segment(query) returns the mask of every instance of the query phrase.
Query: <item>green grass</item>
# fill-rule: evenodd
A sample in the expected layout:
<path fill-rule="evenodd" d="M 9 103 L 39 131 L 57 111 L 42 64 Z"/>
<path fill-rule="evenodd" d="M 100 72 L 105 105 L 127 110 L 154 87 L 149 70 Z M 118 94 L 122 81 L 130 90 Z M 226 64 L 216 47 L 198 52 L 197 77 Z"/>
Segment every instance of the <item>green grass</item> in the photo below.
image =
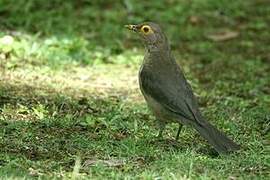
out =
<path fill-rule="evenodd" d="M 155 179 L 270 179 L 270 137 L 269 133 L 270 117 L 270 36 L 269 32 L 270 22 L 270 3 L 266 0 L 229 1 L 203 0 L 186 1 L 180 0 L 141 2 L 132 0 L 118 1 L 93 1 L 88 0 L 66 1 L 54 0 L 49 3 L 41 0 L 0 0 L 0 178 L 5 179 Z M 137 74 L 144 52 L 143 48 L 136 36 L 124 29 L 123 25 L 129 23 L 138 23 L 145 20 L 149 20 L 159 22 L 171 41 L 173 51 L 198 97 L 202 112 L 210 121 L 241 145 L 241 151 L 227 156 L 216 156 L 211 147 L 191 128 L 185 126 L 178 142 L 173 141 L 177 128 L 176 124 L 169 125 L 162 141 L 156 139 L 157 131 L 154 118 L 149 111 L 138 88 Z M 236 32 L 236 37 L 221 41 L 211 38 L 219 32 Z M 5 41 L 11 39 L 10 44 Z"/>

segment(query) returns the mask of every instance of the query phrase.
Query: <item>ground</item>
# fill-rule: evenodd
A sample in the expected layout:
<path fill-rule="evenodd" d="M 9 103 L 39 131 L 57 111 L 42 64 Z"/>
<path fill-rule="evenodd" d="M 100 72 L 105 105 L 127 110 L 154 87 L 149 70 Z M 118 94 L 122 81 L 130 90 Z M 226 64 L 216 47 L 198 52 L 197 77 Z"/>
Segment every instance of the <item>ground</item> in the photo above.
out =
<path fill-rule="evenodd" d="M 268 0 L 227 1 L 205 0 L 184 1 L 180 0 L 141 2 L 131 0 L 119 1 L 89 1 L 85 0 L 67 1 L 54 0 L 50 3 L 31 0 L 5 1 L 0 1 L 0 131 L 0 177 L 7 179 L 28 179 L 32 178 L 51 179 L 268 179 L 270 172 L 269 136 L 270 116 L 270 36 L 269 32 L 270 22 L 270 4 Z M 164 134 L 164 139 L 160 140 L 155 137 L 158 133 L 153 116 L 149 111 L 138 88 L 137 73 L 144 54 L 144 49 L 137 36 L 123 28 L 126 23 L 138 23 L 147 20 L 159 22 L 171 43 L 173 52 L 198 98 L 201 109 L 205 117 L 212 123 L 241 145 L 241 151 L 228 155 L 218 156 L 210 146 L 191 127 L 184 127 L 178 142 L 174 140 L 178 126 L 174 124 L 169 125 Z"/>

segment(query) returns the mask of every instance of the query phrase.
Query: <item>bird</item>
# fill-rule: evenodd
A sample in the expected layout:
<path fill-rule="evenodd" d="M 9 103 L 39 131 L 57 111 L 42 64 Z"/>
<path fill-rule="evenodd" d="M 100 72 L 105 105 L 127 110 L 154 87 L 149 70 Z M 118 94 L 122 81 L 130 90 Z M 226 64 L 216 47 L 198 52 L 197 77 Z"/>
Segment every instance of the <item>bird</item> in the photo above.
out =
<path fill-rule="evenodd" d="M 225 134 L 209 123 L 199 110 L 198 102 L 194 94 L 192 89 L 180 67 L 176 62 L 171 50 L 167 37 L 158 24 L 153 22 L 145 22 L 137 24 L 129 24 L 124 26 L 139 35 L 139 36 L 145 47 L 145 55 L 139 71 L 139 83 L 140 89 L 148 106 L 154 115 L 159 129 L 158 137 L 162 137 L 162 134 L 165 128 L 168 123 L 178 123 L 179 127 L 175 139 L 178 140 L 183 125 L 187 125 L 193 127 L 205 139 L 209 142 L 219 154 L 227 154 L 239 150 L 240 146 L 230 139 Z"/>

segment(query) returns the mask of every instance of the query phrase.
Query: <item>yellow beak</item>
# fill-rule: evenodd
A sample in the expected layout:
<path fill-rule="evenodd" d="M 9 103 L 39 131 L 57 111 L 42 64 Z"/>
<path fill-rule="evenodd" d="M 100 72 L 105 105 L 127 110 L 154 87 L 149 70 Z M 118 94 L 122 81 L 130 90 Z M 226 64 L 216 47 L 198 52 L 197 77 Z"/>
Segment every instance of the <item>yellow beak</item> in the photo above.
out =
<path fill-rule="evenodd" d="M 126 25 L 124 26 L 128 29 L 136 32 L 137 30 L 137 26 L 135 25 Z"/>

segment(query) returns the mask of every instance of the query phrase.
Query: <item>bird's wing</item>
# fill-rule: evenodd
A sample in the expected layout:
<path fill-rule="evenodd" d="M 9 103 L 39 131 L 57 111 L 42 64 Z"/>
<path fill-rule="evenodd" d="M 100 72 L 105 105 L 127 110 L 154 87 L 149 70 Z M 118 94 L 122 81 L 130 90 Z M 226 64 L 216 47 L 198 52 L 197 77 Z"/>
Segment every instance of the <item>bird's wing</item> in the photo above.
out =
<path fill-rule="evenodd" d="M 173 76 L 171 78 L 161 73 L 156 73 L 152 71 L 142 69 L 140 73 L 141 85 L 145 93 L 154 99 L 158 102 L 165 108 L 173 113 L 192 121 L 192 122 L 197 121 L 199 124 L 204 123 L 199 120 L 201 115 L 199 111 L 197 101 L 192 92 L 192 90 L 181 71 L 175 68 L 176 71 L 172 72 Z"/>

